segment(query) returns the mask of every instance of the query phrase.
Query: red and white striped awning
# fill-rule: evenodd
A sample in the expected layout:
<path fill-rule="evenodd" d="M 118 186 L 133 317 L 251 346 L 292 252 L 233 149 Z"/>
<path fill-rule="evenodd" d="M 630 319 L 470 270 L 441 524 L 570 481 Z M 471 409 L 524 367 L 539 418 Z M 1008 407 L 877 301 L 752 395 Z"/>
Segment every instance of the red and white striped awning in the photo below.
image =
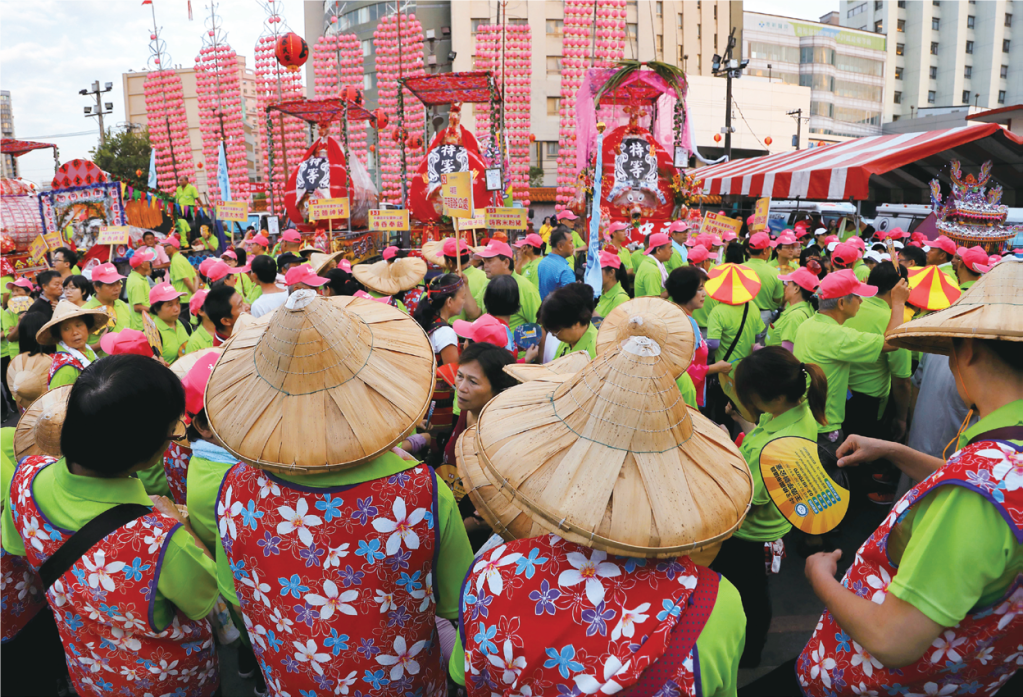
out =
<path fill-rule="evenodd" d="M 951 159 L 962 159 L 964 167 L 992 158 L 996 165 L 1015 165 L 1015 176 L 1002 183 L 1008 188 L 1018 188 L 1019 165 L 1023 163 L 1023 138 L 994 123 L 942 130 L 866 137 L 828 146 L 761 157 L 737 160 L 690 171 L 691 175 L 703 180 L 703 193 L 784 199 L 831 200 L 868 199 L 871 177 L 885 174 L 913 165 L 920 165 L 930 158 L 934 158 L 933 167 L 915 167 L 904 176 L 885 177 L 887 187 L 926 187 L 927 168 L 933 174 Z M 955 149 L 975 144 L 965 156 Z"/>

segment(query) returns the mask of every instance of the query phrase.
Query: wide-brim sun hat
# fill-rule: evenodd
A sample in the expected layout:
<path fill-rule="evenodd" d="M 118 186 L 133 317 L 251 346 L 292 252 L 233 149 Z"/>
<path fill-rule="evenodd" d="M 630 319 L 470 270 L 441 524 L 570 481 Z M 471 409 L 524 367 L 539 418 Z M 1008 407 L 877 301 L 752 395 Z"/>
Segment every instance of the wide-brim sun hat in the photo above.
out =
<path fill-rule="evenodd" d="M 26 408 L 47 390 L 48 375 L 52 362 L 52 356 L 47 354 L 37 354 L 19 353 L 10 362 L 6 376 L 7 384 L 12 396 L 19 407 Z"/>
<path fill-rule="evenodd" d="M 931 313 L 902 325 L 886 335 L 886 342 L 900 348 L 950 356 L 953 338 L 963 338 L 1023 342 L 1023 314 L 1019 307 L 1019 292 L 1023 285 L 1023 261 L 1008 255 L 979 279 L 948 308 Z"/>
<path fill-rule="evenodd" d="M 697 342 L 688 317 L 683 309 L 674 303 L 658 297 L 641 297 L 626 301 L 613 310 L 601 323 L 596 340 L 596 351 L 598 355 L 620 344 L 631 336 L 645 336 L 654 340 L 662 349 L 662 359 L 668 365 L 674 378 L 680 377 L 694 359 Z"/>
<path fill-rule="evenodd" d="M 503 366 L 503 371 L 520 382 L 529 382 L 534 380 L 563 381 L 583 369 L 590 361 L 588 353 L 584 351 L 575 351 L 543 365 L 520 363 L 514 363 Z"/>
<path fill-rule="evenodd" d="M 409 315 L 387 304 L 345 296 L 326 298 L 304 289 L 294 292 L 275 312 L 233 333 L 210 377 L 205 394 L 205 406 L 211 428 L 231 453 L 253 466 L 282 473 L 308 474 L 346 469 L 367 462 L 395 446 L 421 421 L 429 406 L 435 383 L 435 356 L 426 333 Z"/>
<path fill-rule="evenodd" d="M 86 309 L 66 300 L 61 300 L 54 310 L 51 320 L 42 326 L 36 335 L 36 341 L 41 345 L 55 345 L 60 341 L 59 330 L 54 333 L 61 323 L 67 320 L 77 318 L 93 317 L 93 325 L 91 329 L 105 324 L 109 318 L 105 310 L 100 308 Z"/>
<path fill-rule="evenodd" d="M 310 255 L 309 264 L 313 269 L 316 275 L 320 275 L 326 265 L 332 261 L 340 258 L 344 252 L 340 251 L 328 254 L 317 251 Z"/>
<path fill-rule="evenodd" d="M 353 276 L 369 290 L 388 296 L 413 288 L 422 282 L 427 270 L 427 264 L 423 259 L 415 257 L 406 257 L 392 261 L 382 261 L 371 264 L 360 264 L 353 267 Z"/>
<path fill-rule="evenodd" d="M 647 324 L 629 320 L 615 342 L 565 383 L 536 380 L 504 390 L 483 409 L 478 420 L 475 451 L 484 477 L 505 499 L 532 519 L 535 527 L 581 545 L 624 556 L 667 558 L 721 543 L 738 528 L 752 504 L 752 475 L 737 448 L 718 426 L 685 404 L 675 382 L 677 366 L 687 363 L 685 353 L 673 355 L 647 334 Z M 688 320 L 679 330 L 690 334 L 684 345 L 696 343 Z"/>
<path fill-rule="evenodd" d="M 16 460 L 35 455 L 61 456 L 60 435 L 66 413 L 68 399 L 72 385 L 66 385 L 45 393 L 32 403 L 19 420 L 14 434 L 13 445 Z"/>

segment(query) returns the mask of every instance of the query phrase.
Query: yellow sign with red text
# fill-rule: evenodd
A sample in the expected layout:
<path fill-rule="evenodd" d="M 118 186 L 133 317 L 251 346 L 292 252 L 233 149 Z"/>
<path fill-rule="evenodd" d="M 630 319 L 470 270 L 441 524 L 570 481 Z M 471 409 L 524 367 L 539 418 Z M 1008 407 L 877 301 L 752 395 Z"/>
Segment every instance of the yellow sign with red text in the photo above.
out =
<path fill-rule="evenodd" d="M 473 217 L 467 218 L 456 219 L 456 229 L 460 231 L 465 230 L 482 229 L 487 227 L 486 214 L 486 209 L 475 209 Z"/>
<path fill-rule="evenodd" d="M 771 199 L 768 197 L 757 199 L 754 210 L 753 223 L 750 229 L 752 231 L 766 230 L 768 226 L 768 218 Z"/>
<path fill-rule="evenodd" d="M 527 229 L 527 210 L 522 208 L 501 207 L 503 208 L 486 208 L 486 227 L 495 229 L 514 230 L 523 230 Z"/>
<path fill-rule="evenodd" d="M 369 230 L 378 231 L 406 231 L 410 229 L 409 218 L 409 213 L 407 209 L 392 210 L 376 209 L 369 209 Z"/>
<path fill-rule="evenodd" d="M 59 232 L 54 231 L 44 234 L 44 238 L 50 250 L 54 251 L 60 247 L 65 246 L 65 244 Z"/>
<path fill-rule="evenodd" d="M 48 250 L 48 247 L 43 235 L 37 235 L 37 237 L 30 243 L 29 252 L 31 258 L 37 261 L 43 261 Z"/>
<path fill-rule="evenodd" d="M 246 222 L 249 214 L 248 203 L 244 201 L 223 201 L 216 207 L 217 219 L 236 222 Z"/>
<path fill-rule="evenodd" d="M 342 198 L 322 199 L 315 199 L 310 202 L 308 208 L 310 222 L 318 220 L 345 219 L 349 217 L 349 197 L 340 197 Z"/>
<path fill-rule="evenodd" d="M 707 212 L 700 230 L 700 234 L 714 234 L 722 236 L 727 232 L 732 232 L 738 234 L 742 225 L 742 220 L 730 218 L 718 214 L 714 212 Z"/>
<path fill-rule="evenodd" d="M 130 231 L 128 226 L 101 226 L 95 244 L 118 245 L 128 244 L 130 235 Z"/>
<path fill-rule="evenodd" d="M 469 218 L 473 216 L 472 179 L 471 171 L 441 174 L 441 195 L 444 214 L 454 218 Z"/>

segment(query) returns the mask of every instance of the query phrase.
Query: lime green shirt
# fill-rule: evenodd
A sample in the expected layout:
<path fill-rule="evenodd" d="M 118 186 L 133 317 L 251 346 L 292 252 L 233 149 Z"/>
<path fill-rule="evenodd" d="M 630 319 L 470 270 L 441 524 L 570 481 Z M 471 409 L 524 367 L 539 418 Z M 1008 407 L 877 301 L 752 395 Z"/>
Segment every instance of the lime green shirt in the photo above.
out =
<path fill-rule="evenodd" d="M 685 403 L 689 406 L 694 408 L 698 408 L 698 399 L 695 387 L 691 377 L 687 372 L 683 372 L 681 376 L 676 380 L 676 384 L 682 396 Z"/>
<path fill-rule="evenodd" d="M 438 494 L 439 534 L 439 546 L 434 574 L 434 583 L 437 590 L 435 614 L 448 619 L 455 619 L 458 615 L 461 585 L 473 560 L 472 550 L 453 494 L 448 486 L 438 480 L 434 473 L 434 485 Z M 314 489 L 353 485 L 386 477 L 409 468 L 415 463 L 404 460 L 393 452 L 388 452 L 363 465 L 337 472 L 299 476 L 275 475 L 281 479 Z M 221 594 L 234 605 L 239 605 L 234 586 L 234 578 L 219 536 L 216 544 L 217 576 Z M 189 497 L 193 496 L 189 481 Z"/>
<path fill-rule="evenodd" d="M 734 697 L 737 693 L 737 681 L 738 665 L 745 643 L 746 619 L 738 592 L 731 582 L 721 575 L 715 604 L 696 642 L 696 648 L 699 658 L 700 686 L 705 697 Z M 464 651 L 459 632 L 449 663 L 449 673 L 452 679 L 460 685 L 464 685 Z M 527 610 L 532 613 L 532 605 Z"/>
<path fill-rule="evenodd" d="M 74 384 L 81 371 L 77 368 L 71 365 L 64 365 L 55 372 L 49 384 L 49 390 L 57 389 L 62 386 Z M 90 347 L 86 346 L 82 352 L 90 361 L 95 361 L 97 357 Z"/>
<path fill-rule="evenodd" d="M 204 459 L 193 454 L 188 464 L 187 479 L 187 506 L 192 529 L 209 550 L 214 551 L 219 543 L 217 523 L 215 513 L 220 486 L 227 472 L 236 462 L 224 463 Z"/>
<path fill-rule="evenodd" d="M 623 248 L 618 250 L 617 254 L 623 266 L 630 272 L 634 272 L 633 259 L 631 253 Z"/>
<path fill-rule="evenodd" d="M 691 315 L 696 321 L 698 326 L 705 329 L 708 325 L 709 317 L 712 310 L 719 303 L 708 295 L 705 295 L 703 306 L 692 311 Z"/>
<path fill-rule="evenodd" d="M 802 301 L 785 308 L 769 330 L 765 345 L 772 346 L 781 346 L 785 340 L 794 343 L 797 329 L 804 321 L 813 315 L 814 311 L 809 302 Z"/>
<path fill-rule="evenodd" d="M 644 253 L 644 248 L 641 244 L 638 248 L 631 253 L 632 268 L 637 274 L 644 260 L 649 256 Z"/>
<path fill-rule="evenodd" d="M 189 336 L 180 320 L 175 322 L 173 327 L 167 325 L 168 324 L 158 317 L 154 317 L 155 324 L 159 331 L 163 343 L 162 357 L 169 363 L 173 363 L 178 357 L 178 353 L 181 347 L 189 341 Z"/>
<path fill-rule="evenodd" d="M 258 284 L 253 283 L 248 273 L 238 274 L 238 283 L 236 286 L 236 291 L 240 293 L 246 300 L 248 303 L 248 297 L 253 291 L 253 287 L 259 288 Z M 262 291 L 260 287 L 260 295 Z"/>
<path fill-rule="evenodd" d="M 183 306 L 187 308 L 187 304 L 192 295 L 185 282 L 185 279 L 191 279 L 194 281 L 197 277 L 197 272 L 191 264 L 186 256 L 179 252 L 174 254 L 171 259 L 168 272 L 170 277 L 172 286 L 178 291 L 185 294 L 180 300 Z"/>
<path fill-rule="evenodd" d="M 814 418 L 807 402 L 802 403 L 777 417 L 767 413 L 761 415 L 758 425 L 749 433 L 745 435 L 740 451 L 748 464 L 753 478 L 754 490 L 751 509 L 735 536 L 744 540 L 770 542 L 776 540 L 788 533 L 792 526 L 773 502 L 765 487 L 760 467 L 760 457 L 764 447 L 774 440 L 784 437 L 797 436 L 816 442 L 818 425 Z"/>
<path fill-rule="evenodd" d="M 246 301 L 250 305 L 256 301 L 262 294 L 262 287 L 255 283 L 251 283 L 250 279 L 250 287 L 245 294 Z"/>
<path fill-rule="evenodd" d="M 407 308 L 402 301 L 397 299 L 392 296 L 386 296 L 382 294 L 372 290 L 367 289 L 367 293 L 371 296 L 375 298 L 383 298 L 387 297 L 393 299 L 396 307 L 404 312 L 408 313 Z"/>
<path fill-rule="evenodd" d="M 541 303 L 538 287 L 520 275 L 513 272 L 512 276 L 518 285 L 520 306 L 518 311 L 509 317 L 509 327 L 513 330 L 519 326 L 529 323 L 536 323 L 538 311 Z M 484 312 L 486 311 L 485 304 L 483 300 L 486 287 L 489 282 L 483 271 L 485 282 L 478 289 L 478 294 L 474 292 L 473 296 L 479 308 Z M 473 284 L 470 279 L 470 290 Z"/>
<path fill-rule="evenodd" d="M 833 318 L 817 312 L 813 317 L 802 323 L 797 331 L 793 354 L 803 363 L 814 363 L 821 368 L 827 379 L 826 425 L 818 425 L 818 433 L 828 433 L 840 429 L 844 421 L 850 370 L 853 364 L 870 364 L 876 362 L 880 356 L 884 345 L 884 336 L 863 332 L 838 324 Z"/>
<path fill-rule="evenodd" d="M 488 282 L 485 272 L 476 267 L 470 266 L 464 266 L 462 271 L 468 283 L 469 294 L 475 299 L 478 305 L 480 312 L 484 314 L 485 310 L 482 302 L 483 292 Z M 456 319 L 467 320 L 467 317 L 464 311 L 453 317 L 449 320 L 452 322 Z M 538 279 L 533 279 L 534 284 L 538 284 Z"/>
<path fill-rule="evenodd" d="M 219 251 L 219 239 L 211 232 L 210 236 L 207 239 L 200 236 L 195 241 L 200 243 L 208 250 L 214 252 Z"/>
<path fill-rule="evenodd" d="M 0 506 L 6 507 L 6 503 L 9 496 L 10 483 L 13 476 L 16 465 L 16 460 L 13 443 L 15 431 L 15 427 L 0 428 Z"/>
<path fill-rule="evenodd" d="M 68 470 L 65 460 L 61 459 L 40 471 L 34 480 L 32 494 L 36 505 L 55 527 L 76 531 L 97 516 L 117 504 L 132 503 L 150 506 L 151 502 L 141 481 L 133 477 L 121 478 L 100 478 L 75 475 Z M 153 597 L 154 624 L 160 631 L 173 621 L 175 607 L 192 619 L 201 619 L 211 611 L 217 597 L 216 570 L 214 562 L 201 551 L 186 529 L 179 528 L 166 540 L 161 564 L 147 573 L 157 573 L 157 591 Z M 13 525 L 12 506 L 5 506 L 3 513 L 3 548 L 10 553 L 25 557 L 25 546 Z"/>
<path fill-rule="evenodd" d="M 541 260 L 540 257 L 529 262 L 522 268 L 521 275 L 530 281 L 539 288 L 539 280 L 537 268 Z"/>
<path fill-rule="evenodd" d="M 0 335 L 6 337 L 8 331 L 17 326 L 19 322 L 19 316 L 15 313 L 9 310 L 0 310 Z M 0 340 L 0 357 L 9 357 L 13 359 L 19 352 L 19 341 L 8 341 L 5 337 Z"/>
<path fill-rule="evenodd" d="M 591 360 L 596 357 L 596 342 L 598 330 L 591 322 L 577 343 L 570 347 L 567 343 L 562 342 L 556 352 L 555 358 L 559 358 L 567 354 L 579 351 L 587 351 Z"/>
<path fill-rule="evenodd" d="M 859 281 L 866 282 L 869 277 L 871 270 L 862 260 L 855 263 L 853 267 L 854 274 Z"/>
<path fill-rule="evenodd" d="M 594 311 L 594 315 L 600 317 L 607 317 L 612 311 L 625 302 L 629 300 L 629 296 L 622 287 L 620 283 L 616 283 L 613 287 L 601 295 Z"/>
<path fill-rule="evenodd" d="M 176 203 L 180 206 L 191 206 L 195 205 L 195 201 L 199 198 L 199 192 L 193 184 L 190 183 L 183 187 L 181 186 L 176 187 L 174 198 Z"/>
<path fill-rule="evenodd" d="M 213 339 L 205 327 L 200 324 L 193 332 L 186 343 L 185 352 L 186 355 L 193 352 L 209 348 L 213 348 Z"/>
<path fill-rule="evenodd" d="M 113 308 L 115 320 L 115 325 L 106 331 L 116 333 L 130 326 L 132 319 L 132 311 L 128 304 L 118 299 L 115 300 Z M 106 355 L 99 350 L 99 344 L 103 327 L 97 326 L 93 332 L 88 336 L 88 345 L 101 356 Z M 83 304 L 83 308 L 87 309 L 104 308 L 109 314 L 110 310 L 109 306 L 102 305 L 95 295 Z"/>
<path fill-rule="evenodd" d="M 715 360 L 722 360 L 742 324 L 743 306 L 749 304 L 749 311 L 735 347 L 728 360 L 734 365 L 751 353 L 757 335 L 763 331 L 764 325 L 756 305 L 751 302 L 743 305 L 730 305 L 723 303 L 717 303 L 708 317 L 707 334 L 708 340 L 719 340 L 719 347 L 715 352 Z"/>
<path fill-rule="evenodd" d="M 141 304 L 148 312 L 149 304 L 149 295 L 150 287 L 145 276 L 140 274 L 136 271 L 132 269 L 127 278 L 126 283 L 127 305 L 131 311 L 130 322 L 129 321 L 130 328 L 139 331 L 143 331 L 143 324 L 141 312 L 135 312 L 135 305 Z"/>
<path fill-rule="evenodd" d="M 769 265 L 766 260 L 754 258 L 748 260 L 743 264 L 756 273 L 761 282 L 761 287 L 754 301 L 760 310 L 774 310 L 781 306 L 783 298 L 783 283 L 779 280 L 777 269 Z"/>
<path fill-rule="evenodd" d="M 868 364 L 855 364 L 851 366 L 849 377 L 849 389 L 873 397 L 881 398 L 880 411 L 884 411 L 890 390 L 892 377 L 907 378 L 912 374 L 910 350 L 899 349 L 892 352 L 882 353 L 875 362 Z M 877 297 L 864 298 L 857 313 L 842 326 L 883 336 L 891 315 L 891 309 L 885 301 Z"/>
<path fill-rule="evenodd" d="M 662 276 L 659 268 L 656 262 L 646 256 L 644 260 L 637 268 L 634 281 L 634 297 L 638 298 L 651 296 L 660 298 L 663 290 Z"/>

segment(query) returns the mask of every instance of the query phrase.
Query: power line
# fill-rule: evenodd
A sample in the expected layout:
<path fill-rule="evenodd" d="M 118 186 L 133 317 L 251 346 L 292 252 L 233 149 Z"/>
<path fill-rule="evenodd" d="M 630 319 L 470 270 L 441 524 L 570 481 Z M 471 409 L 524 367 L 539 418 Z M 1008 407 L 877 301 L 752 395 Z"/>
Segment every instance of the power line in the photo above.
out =
<path fill-rule="evenodd" d="M 19 137 L 16 139 L 23 140 L 42 140 L 59 138 L 70 137 L 75 137 L 94 134 L 94 131 L 88 131 L 41 136 Z"/>
<path fill-rule="evenodd" d="M 746 119 L 737 101 L 733 101 L 734 105 L 738 111 L 743 121 L 750 132 L 761 146 L 766 150 L 769 149 L 763 143 L 753 130 Z"/>

